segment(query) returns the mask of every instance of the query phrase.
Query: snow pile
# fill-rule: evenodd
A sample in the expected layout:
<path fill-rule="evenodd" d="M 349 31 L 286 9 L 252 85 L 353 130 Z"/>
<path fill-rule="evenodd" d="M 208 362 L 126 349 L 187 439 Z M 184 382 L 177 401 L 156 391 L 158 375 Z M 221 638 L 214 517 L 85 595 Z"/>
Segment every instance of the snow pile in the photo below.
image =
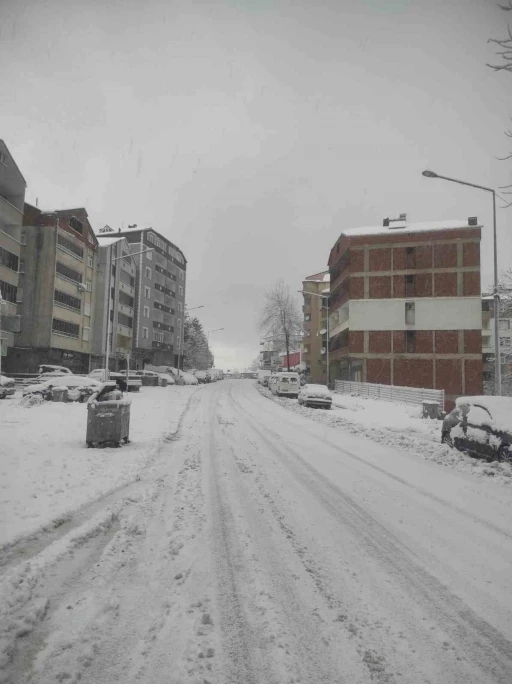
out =
<path fill-rule="evenodd" d="M 296 400 L 272 395 L 267 388 L 255 385 L 260 393 L 288 409 L 333 427 L 339 427 L 353 434 L 366 437 L 376 442 L 403 451 L 415 453 L 428 460 L 482 477 L 489 476 L 502 485 L 512 485 L 512 465 L 495 461 L 491 463 L 470 457 L 441 443 L 441 421 L 421 419 L 421 407 L 381 401 L 333 393 L 333 406 L 331 411 L 307 408 L 299 405 Z"/>
<path fill-rule="evenodd" d="M 85 404 L 44 402 L 27 410 L 16 399 L 0 401 L 0 546 L 46 527 L 54 527 L 53 521 L 65 518 L 70 512 L 110 491 L 136 479 L 140 472 L 150 464 L 166 438 L 175 433 L 188 402 L 197 388 L 184 386 L 171 388 L 153 387 L 133 395 L 130 424 L 130 443 L 122 448 L 87 449 L 85 442 L 87 408 Z"/>

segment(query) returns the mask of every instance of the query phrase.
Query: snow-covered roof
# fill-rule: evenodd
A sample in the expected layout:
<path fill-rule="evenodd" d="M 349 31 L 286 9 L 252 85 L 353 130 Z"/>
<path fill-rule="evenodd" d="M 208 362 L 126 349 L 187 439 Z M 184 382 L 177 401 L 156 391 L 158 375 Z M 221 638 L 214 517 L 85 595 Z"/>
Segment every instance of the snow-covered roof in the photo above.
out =
<path fill-rule="evenodd" d="M 325 271 L 309 276 L 305 277 L 305 281 L 316 282 L 330 282 L 330 275 L 329 271 Z"/>
<path fill-rule="evenodd" d="M 470 396 L 468 397 L 459 397 L 456 401 L 456 405 L 471 404 L 480 405 L 488 410 L 497 428 L 500 430 L 512 432 L 512 397 L 490 396 Z"/>
<path fill-rule="evenodd" d="M 370 235 L 382 235 L 423 232 L 428 232 L 442 230 L 468 229 L 481 228 L 481 224 L 474 226 L 468 225 L 468 219 L 462 220 L 453 220 L 435 221 L 415 223 L 408 223 L 405 221 L 395 221 L 389 226 L 368 226 L 344 230 L 340 233 L 347 237 L 356 237 Z"/>
<path fill-rule="evenodd" d="M 112 245 L 125 239 L 124 237 L 111 237 L 105 238 L 103 234 L 96 237 L 101 237 L 102 239 L 100 245 L 102 247 L 107 247 Z"/>

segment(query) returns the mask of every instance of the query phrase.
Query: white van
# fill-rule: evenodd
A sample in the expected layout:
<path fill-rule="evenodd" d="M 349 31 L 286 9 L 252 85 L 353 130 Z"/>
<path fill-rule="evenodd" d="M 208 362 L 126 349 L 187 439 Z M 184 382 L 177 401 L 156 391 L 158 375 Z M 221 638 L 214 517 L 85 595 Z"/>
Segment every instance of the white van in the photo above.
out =
<path fill-rule="evenodd" d="M 271 371 L 269 370 L 259 370 L 258 373 L 257 378 L 257 382 L 262 385 L 264 386 L 268 386 L 268 381 L 271 375 Z"/>
<path fill-rule="evenodd" d="M 273 394 L 280 396 L 289 396 L 297 398 L 300 390 L 300 381 L 299 374 L 295 372 L 280 372 L 272 375 L 272 381 L 269 385 Z"/>

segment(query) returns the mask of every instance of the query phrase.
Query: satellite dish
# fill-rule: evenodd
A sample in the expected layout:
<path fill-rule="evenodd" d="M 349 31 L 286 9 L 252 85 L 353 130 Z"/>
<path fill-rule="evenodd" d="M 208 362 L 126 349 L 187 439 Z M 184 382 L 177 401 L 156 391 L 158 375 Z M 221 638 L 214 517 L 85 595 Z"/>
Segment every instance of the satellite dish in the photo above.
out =
<path fill-rule="evenodd" d="M 326 348 L 322 348 L 321 350 L 321 354 L 324 355 L 326 352 Z"/>
<path fill-rule="evenodd" d="M 322 329 L 319 331 L 321 335 L 323 335 L 327 333 L 327 329 L 323 328 L 325 329 Z"/>

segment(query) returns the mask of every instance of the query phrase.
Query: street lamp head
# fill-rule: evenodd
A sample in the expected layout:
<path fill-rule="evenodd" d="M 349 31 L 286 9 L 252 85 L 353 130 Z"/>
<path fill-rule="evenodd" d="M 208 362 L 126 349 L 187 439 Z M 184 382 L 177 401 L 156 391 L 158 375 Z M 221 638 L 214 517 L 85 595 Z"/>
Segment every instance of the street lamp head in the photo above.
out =
<path fill-rule="evenodd" d="M 422 173 L 423 176 L 430 178 L 437 178 L 438 176 L 438 174 L 433 171 L 429 170 L 424 170 Z"/>

